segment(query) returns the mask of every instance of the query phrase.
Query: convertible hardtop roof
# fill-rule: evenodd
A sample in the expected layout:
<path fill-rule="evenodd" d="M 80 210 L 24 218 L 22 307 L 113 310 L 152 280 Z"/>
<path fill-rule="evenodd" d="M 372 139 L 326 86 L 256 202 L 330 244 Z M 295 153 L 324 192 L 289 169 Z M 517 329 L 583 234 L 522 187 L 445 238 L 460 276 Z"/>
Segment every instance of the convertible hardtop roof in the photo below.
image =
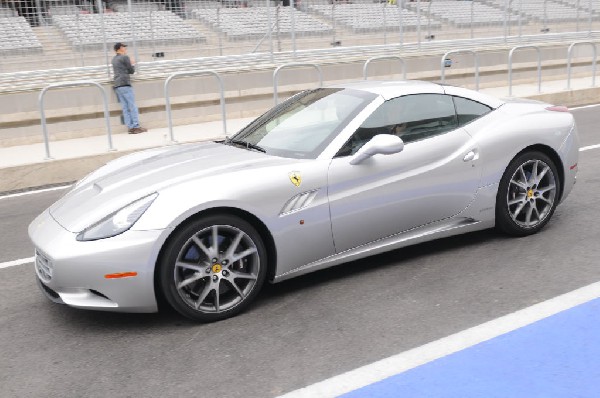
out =
<path fill-rule="evenodd" d="M 415 94 L 446 94 L 464 97 L 487 105 L 493 108 L 497 108 L 506 102 L 497 98 L 475 91 L 460 87 L 435 83 L 433 82 L 414 80 L 390 80 L 386 81 L 370 80 L 365 80 L 361 81 L 332 86 L 334 87 L 358 90 L 370 92 L 380 96 L 387 100 L 401 96 Z"/>

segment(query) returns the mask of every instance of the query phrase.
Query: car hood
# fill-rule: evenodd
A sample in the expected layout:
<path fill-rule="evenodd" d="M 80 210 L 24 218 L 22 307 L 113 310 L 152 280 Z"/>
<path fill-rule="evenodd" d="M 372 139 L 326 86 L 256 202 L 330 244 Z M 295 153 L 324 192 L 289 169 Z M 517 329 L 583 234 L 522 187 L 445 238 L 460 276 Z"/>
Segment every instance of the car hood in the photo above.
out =
<path fill-rule="evenodd" d="M 201 144 L 187 145 L 165 150 L 151 150 L 124 157 L 110 163 L 88 176 L 66 195 L 50 207 L 49 211 L 53 218 L 66 229 L 72 232 L 79 232 L 132 202 L 154 192 L 158 192 L 170 186 L 208 177 L 216 177 L 242 170 L 256 169 L 258 174 L 264 167 L 296 162 L 298 159 L 289 159 L 270 156 L 259 152 L 217 143 L 205 143 Z"/>

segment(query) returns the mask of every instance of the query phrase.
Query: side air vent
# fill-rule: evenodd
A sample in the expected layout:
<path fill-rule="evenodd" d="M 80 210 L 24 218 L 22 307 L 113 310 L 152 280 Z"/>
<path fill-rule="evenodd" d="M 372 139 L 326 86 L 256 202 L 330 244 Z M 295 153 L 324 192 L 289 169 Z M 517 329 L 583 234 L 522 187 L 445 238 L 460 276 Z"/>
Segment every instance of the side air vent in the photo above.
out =
<path fill-rule="evenodd" d="M 316 190 L 308 191 L 297 195 L 293 197 L 285 204 L 280 213 L 280 215 L 285 215 L 294 212 L 298 211 L 310 205 L 310 204 L 314 199 L 318 193 L 318 189 Z"/>

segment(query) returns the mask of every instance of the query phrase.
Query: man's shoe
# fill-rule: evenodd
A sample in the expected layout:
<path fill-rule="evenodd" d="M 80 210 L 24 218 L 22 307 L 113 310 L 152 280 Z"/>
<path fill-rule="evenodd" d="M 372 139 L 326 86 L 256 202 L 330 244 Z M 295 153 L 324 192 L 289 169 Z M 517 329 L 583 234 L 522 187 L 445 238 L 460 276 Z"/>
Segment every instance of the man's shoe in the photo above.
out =
<path fill-rule="evenodd" d="M 144 132 L 139 128 L 132 128 L 128 130 L 129 134 L 138 134 Z"/>

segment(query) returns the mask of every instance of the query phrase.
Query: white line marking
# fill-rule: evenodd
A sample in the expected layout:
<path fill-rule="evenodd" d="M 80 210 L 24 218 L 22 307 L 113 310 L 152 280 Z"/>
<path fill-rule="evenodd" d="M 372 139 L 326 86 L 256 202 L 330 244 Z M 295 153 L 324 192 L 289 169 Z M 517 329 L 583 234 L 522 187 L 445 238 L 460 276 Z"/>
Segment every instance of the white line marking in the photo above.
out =
<path fill-rule="evenodd" d="M 600 144 L 595 144 L 597 145 L 593 145 L 580 148 L 579 152 L 580 151 L 581 152 L 589 150 L 596 149 L 600 148 Z"/>
<path fill-rule="evenodd" d="M 7 195 L 3 196 L 0 196 L 0 200 L 4 199 L 17 197 L 30 195 L 40 193 L 49 192 L 59 190 L 67 189 L 73 186 L 72 183 L 71 185 L 55 187 L 42 189 L 38 190 L 26 191 Z"/>
<path fill-rule="evenodd" d="M 575 110 L 591 108 L 595 107 L 600 106 L 600 104 L 595 104 L 591 105 L 581 106 L 577 107 L 569 108 L 569 110 Z"/>
<path fill-rule="evenodd" d="M 282 396 L 280 398 L 336 397 L 340 395 L 374 383 L 416 367 L 510 332 L 592 300 L 600 297 L 600 281 L 576 290 L 537 304 L 441 339 L 345 373 L 298 390 L 293 391 Z"/>
<path fill-rule="evenodd" d="M 74 185 L 72 184 L 68 185 L 66 185 L 58 187 L 46 188 L 42 189 L 38 189 L 34 191 L 29 191 L 14 193 L 9 195 L 1 196 L 0 195 L 0 200 L 5 199 L 12 198 L 16 198 L 20 196 L 35 195 L 33 194 L 40 193 L 56 191 L 63 189 L 71 188 Z"/>
<path fill-rule="evenodd" d="M 26 258 L 7 262 L 1 263 L 0 264 L 0 269 L 15 266 L 31 263 L 35 262 L 35 257 L 29 257 L 31 258 Z"/>

